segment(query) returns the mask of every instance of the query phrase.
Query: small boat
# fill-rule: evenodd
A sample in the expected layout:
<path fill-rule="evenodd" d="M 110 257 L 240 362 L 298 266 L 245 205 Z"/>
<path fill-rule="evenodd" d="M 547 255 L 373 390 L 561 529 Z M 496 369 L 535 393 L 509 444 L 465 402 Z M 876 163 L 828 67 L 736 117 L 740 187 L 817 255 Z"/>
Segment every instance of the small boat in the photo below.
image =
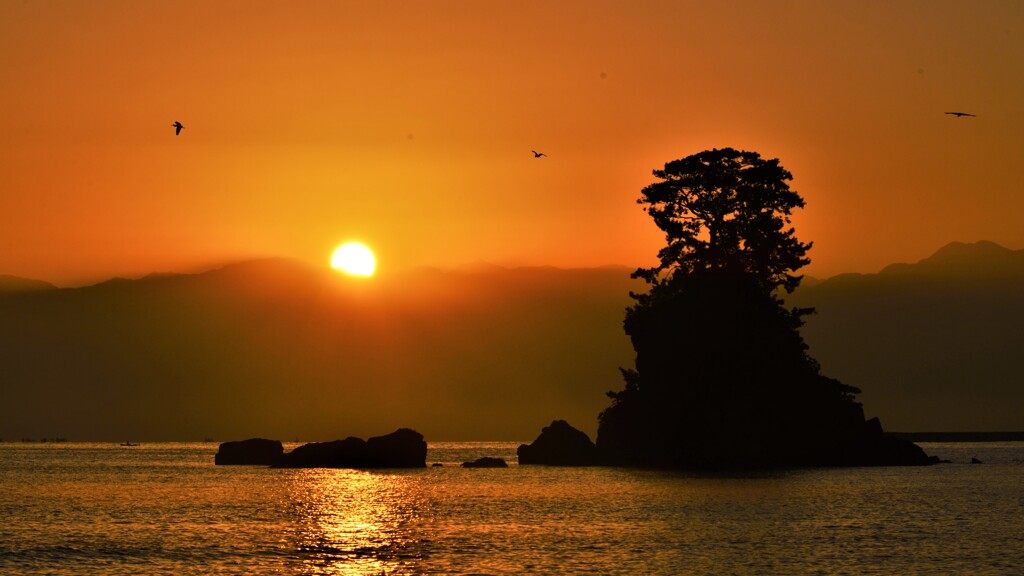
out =
<path fill-rule="evenodd" d="M 140 445 L 136 443 L 132 443 L 128 441 L 125 442 L 120 444 L 120 446 L 131 447 L 135 447 Z"/>

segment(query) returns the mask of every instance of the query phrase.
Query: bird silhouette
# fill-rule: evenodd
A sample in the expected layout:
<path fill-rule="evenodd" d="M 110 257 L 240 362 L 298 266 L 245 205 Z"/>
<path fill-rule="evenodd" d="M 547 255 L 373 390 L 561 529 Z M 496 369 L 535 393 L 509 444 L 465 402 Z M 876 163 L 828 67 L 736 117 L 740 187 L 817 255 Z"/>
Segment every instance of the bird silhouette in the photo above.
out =
<path fill-rule="evenodd" d="M 176 136 L 179 135 L 183 127 L 183 125 L 179 122 L 181 121 L 177 121 L 171 126 L 175 127 L 175 132 Z"/>
<path fill-rule="evenodd" d="M 535 158 L 539 158 L 547 155 L 545 154 L 540 152 L 534 151 L 536 150 L 531 150 L 531 151 L 534 155 Z"/>
<path fill-rule="evenodd" d="M 953 115 L 959 118 L 960 117 L 973 117 L 977 116 L 975 114 L 960 112 L 945 112 L 946 115 Z"/>

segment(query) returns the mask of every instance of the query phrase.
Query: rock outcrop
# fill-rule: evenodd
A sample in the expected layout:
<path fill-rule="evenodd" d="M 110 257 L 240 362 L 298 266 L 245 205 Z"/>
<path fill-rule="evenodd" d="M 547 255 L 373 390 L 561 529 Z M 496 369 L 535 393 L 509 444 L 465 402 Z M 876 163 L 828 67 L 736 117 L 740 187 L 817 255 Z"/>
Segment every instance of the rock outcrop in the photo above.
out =
<path fill-rule="evenodd" d="M 463 462 L 461 467 L 468 468 L 507 468 L 508 466 L 507 462 L 502 458 L 490 457 L 482 457 L 474 461 Z"/>
<path fill-rule="evenodd" d="M 573 427 L 563 420 L 556 420 L 543 429 L 541 433 L 533 443 L 520 445 L 517 450 L 519 464 L 535 464 L 559 466 L 589 466 L 597 463 L 597 453 L 596 446 L 585 433 Z"/>
<path fill-rule="evenodd" d="M 866 421 L 863 435 L 859 438 L 854 450 L 848 455 L 843 455 L 842 461 L 867 466 L 906 466 L 938 464 L 942 461 L 936 456 L 928 456 L 919 446 L 908 440 L 885 435 L 878 417 Z"/>
<path fill-rule="evenodd" d="M 258 438 L 246 439 L 248 440 L 226 442 L 221 444 L 215 457 L 215 464 L 220 465 L 275 465 L 280 459 L 284 451 L 281 441 Z"/>
<path fill-rule="evenodd" d="M 621 369 L 624 388 L 609 393 L 611 405 L 600 414 L 596 446 L 602 464 L 681 468 L 784 468 L 829 466 L 914 465 L 934 463 L 913 444 L 885 436 L 878 421 L 865 421 L 863 405 L 856 400 L 861 389 L 824 375 L 799 331 L 811 309 L 787 306 L 783 298 L 800 280 L 782 271 L 788 265 L 804 266 L 803 249 L 788 232 L 758 224 L 747 230 L 759 238 L 759 249 L 734 251 L 733 238 L 694 253 L 683 241 L 661 254 L 675 253 L 681 260 L 663 259 L 660 267 L 634 273 L 651 281 L 650 293 L 635 295 L 636 304 L 627 309 L 624 327 L 636 353 L 634 369 Z M 716 181 L 722 177 L 714 171 L 705 174 Z M 787 257 L 776 251 L 793 250 Z"/>
<path fill-rule="evenodd" d="M 286 468 L 367 468 L 369 463 L 365 441 L 356 437 L 349 437 L 343 440 L 339 440 L 304 444 L 283 455 L 275 467 Z"/>
<path fill-rule="evenodd" d="M 625 450 L 622 445 L 598 442 L 598 456 L 602 464 L 663 468 L 720 469 L 814 467 L 881 466 L 918 466 L 942 463 L 938 457 L 927 455 L 919 446 L 907 440 L 886 436 L 877 417 L 865 421 L 858 406 L 852 419 L 842 424 L 832 420 L 829 425 L 807 426 L 810 421 L 801 422 L 805 427 L 793 428 L 782 434 L 775 433 L 751 434 L 748 429 L 732 433 L 728 430 L 717 430 L 713 433 L 695 434 L 681 438 L 662 433 L 653 425 L 630 438 Z"/>
<path fill-rule="evenodd" d="M 305 444 L 282 456 L 276 466 L 282 468 L 398 468 L 425 467 L 427 447 L 422 435 L 410 429 L 403 428 L 385 436 L 373 437 L 365 441 L 356 437 L 349 437 L 343 440 Z"/>
<path fill-rule="evenodd" d="M 408 428 L 401 428 L 387 435 L 369 438 L 366 444 L 371 463 L 376 467 L 426 467 L 427 444 L 421 434 Z"/>

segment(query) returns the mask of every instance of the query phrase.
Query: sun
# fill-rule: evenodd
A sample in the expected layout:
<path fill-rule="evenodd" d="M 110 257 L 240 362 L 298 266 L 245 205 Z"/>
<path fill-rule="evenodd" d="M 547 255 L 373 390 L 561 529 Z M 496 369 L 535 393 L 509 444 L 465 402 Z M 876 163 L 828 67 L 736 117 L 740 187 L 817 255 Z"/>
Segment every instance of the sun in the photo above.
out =
<path fill-rule="evenodd" d="M 333 253 L 331 260 L 331 267 L 350 275 L 368 277 L 373 275 L 376 267 L 376 260 L 371 250 L 366 246 L 357 242 L 349 242 L 338 247 Z"/>

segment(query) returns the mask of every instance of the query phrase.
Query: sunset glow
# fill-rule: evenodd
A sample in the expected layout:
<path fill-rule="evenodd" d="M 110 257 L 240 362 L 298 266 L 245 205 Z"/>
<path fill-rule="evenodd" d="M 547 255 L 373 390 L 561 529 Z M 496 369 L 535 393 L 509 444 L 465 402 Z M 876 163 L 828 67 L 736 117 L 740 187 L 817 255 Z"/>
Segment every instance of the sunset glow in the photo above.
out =
<path fill-rule="evenodd" d="M 1024 574 L 1024 225 L 1024 0 L 640 0 L 0 0 L 0 511 L 0 576 L 47 574 L 554 574 L 877 574 Z"/>
<path fill-rule="evenodd" d="M 100 0 L 89 2 L 0 2 L 0 156 L 0 272 L 68 286 L 160 271 L 193 271 L 213 263 L 273 254 L 318 264 L 339 229 L 372 235 L 393 270 L 487 262 L 558 266 L 651 265 L 663 238 L 634 202 L 663 163 L 714 147 L 733 147 L 780 159 L 808 204 L 794 222 L 803 240 L 813 242 L 809 276 L 876 271 L 888 263 L 919 261 L 950 241 L 991 240 L 1010 248 L 1023 248 L 1024 176 L 1014 166 L 1024 141 L 1022 54 L 1024 2 L 990 2 L 970 11 L 960 2 L 742 2 L 725 5 L 664 0 L 645 2 L 335 2 L 316 0 L 288 9 L 275 2 L 132 2 Z M 947 111 L 972 112 L 976 117 L 953 118 Z"/>
<path fill-rule="evenodd" d="M 334 252 L 331 259 L 331 267 L 335 269 L 350 275 L 368 277 L 373 275 L 376 267 L 376 260 L 371 250 L 363 244 L 355 242 L 351 242 L 338 247 Z"/>

